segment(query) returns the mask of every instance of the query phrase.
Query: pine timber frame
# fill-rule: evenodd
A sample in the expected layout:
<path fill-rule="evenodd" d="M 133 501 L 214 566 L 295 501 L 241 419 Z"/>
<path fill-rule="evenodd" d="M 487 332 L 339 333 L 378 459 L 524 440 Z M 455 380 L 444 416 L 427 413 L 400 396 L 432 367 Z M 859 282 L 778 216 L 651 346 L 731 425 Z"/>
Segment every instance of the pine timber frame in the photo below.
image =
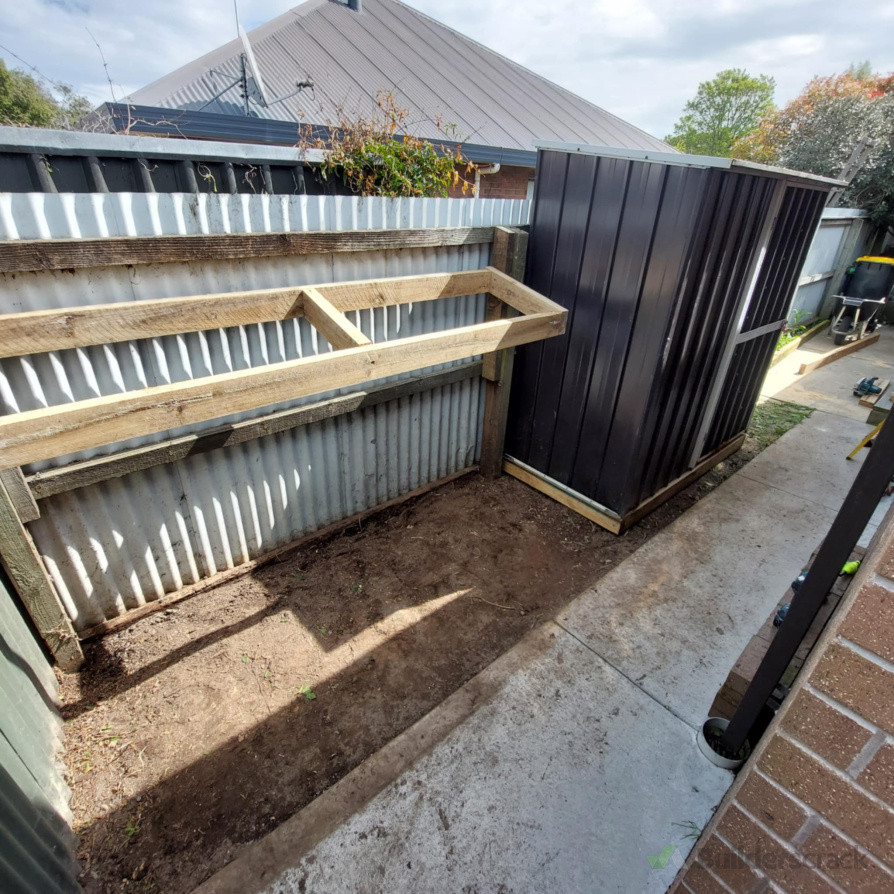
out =
<path fill-rule="evenodd" d="M 447 362 L 458 361 L 564 333 L 567 310 L 494 267 L 479 270 L 126 303 L 0 315 L 0 356 L 6 357 L 304 316 L 336 349 L 332 352 L 264 366 L 23 412 L 0 418 L 0 469 L 11 468 L 227 415 Z M 344 314 L 351 311 L 486 292 L 520 315 L 373 345 Z"/>
<path fill-rule="evenodd" d="M 527 240 L 523 229 L 500 227 L 349 234 L 304 234 L 309 244 L 294 245 L 275 238 L 260 246 L 229 237 L 211 247 L 178 237 L 157 245 L 144 238 L 120 240 L 119 253 L 103 251 L 110 240 L 90 240 L 83 258 L 83 239 L 7 246 L 0 253 L 0 272 L 99 266 L 170 261 L 169 252 L 185 251 L 197 262 L 205 254 L 231 256 L 306 253 L 319 249 L 322 236 L 329 251 L 358 251 L 493 242 L 492 266 L 479 270 L 119 303 L 0 315 L 0 358 L 304 317 L 334 350 L 310 357 L 0 417 L 0 558 L 49 650 L 63 670 L 75 670 L 84 660 L 79 640 L 129 623 L 140 615 L 214 585 L 211 579 L 100 625 L 104 629 L 76 632 L 25 524 L 41 517 L 36 500 L 188 456 L 285 430 L 480 375 L 486 380 L 481 472 L 501 467 L 513 346 L 564 333 L 567 311 L 519 282 L 523 272 Z M 345 316 L 346 312 L 477 294 L 488 295 L 488 317 L 480 324 L 374 344 Z M 21 465 L 176 427 L 355 384 L 358 390 L 331 399 L 69 465 L 24 477 Z M 371 388 L 365 382 L 437 364 L 466 359 L 462 365 Z M 296 547 L 294 542 L 274 550 L 276 554 Z M 428 490 L 444 482 L 435 480 L 419 490 Z"/>

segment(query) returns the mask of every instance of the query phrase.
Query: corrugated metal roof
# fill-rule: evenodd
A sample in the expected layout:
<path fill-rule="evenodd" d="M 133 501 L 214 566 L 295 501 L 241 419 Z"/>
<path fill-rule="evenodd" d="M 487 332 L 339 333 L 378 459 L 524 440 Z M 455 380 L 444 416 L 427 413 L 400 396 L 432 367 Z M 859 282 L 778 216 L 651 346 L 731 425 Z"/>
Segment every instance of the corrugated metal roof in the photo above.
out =
<path fill-rule="evenodd" d="M 250 41 L 269 94 L 278 97 L 293 92 L 296 81 L 312 78 L 315 88 L 267 108 L 253 107 L 259 117 L 317 124 L 337 123 L 340 109 L 368 115 L 380 90 L 391 91 L 399 105 L 408 109 L 419 136 L 436 139 L 444 136 L 432 121 L 436 118 L 455 124 L 463 142 L 528 150 L 539 140 L 578 141 L 620 148 L 674 151 L 662 141 L 397 0 L 364 0 L 360 13 L 349 8 L 340 0 L 309 0 L 250 32 Z M 244 115 L 238 88 L 212 100 L 240 72 L 241 43 L 237 38 L 133 94 L 128 101 L 145 105 Z"/>

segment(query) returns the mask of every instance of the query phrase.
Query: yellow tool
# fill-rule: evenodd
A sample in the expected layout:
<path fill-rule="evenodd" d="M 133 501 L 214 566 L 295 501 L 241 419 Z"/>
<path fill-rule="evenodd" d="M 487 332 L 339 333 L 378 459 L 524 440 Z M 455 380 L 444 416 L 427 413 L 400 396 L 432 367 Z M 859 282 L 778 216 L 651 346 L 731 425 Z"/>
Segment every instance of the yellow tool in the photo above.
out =
<path fill-rule="evenodd" d="M 847 457 L 848 460 L 853 460 L 858 453 L 863 447 L 868 445 L 871 446 L 870 442 L 877 436 L 884 423 L 885 420 L 881 420 L 869 434 L 865 436 Z"/>

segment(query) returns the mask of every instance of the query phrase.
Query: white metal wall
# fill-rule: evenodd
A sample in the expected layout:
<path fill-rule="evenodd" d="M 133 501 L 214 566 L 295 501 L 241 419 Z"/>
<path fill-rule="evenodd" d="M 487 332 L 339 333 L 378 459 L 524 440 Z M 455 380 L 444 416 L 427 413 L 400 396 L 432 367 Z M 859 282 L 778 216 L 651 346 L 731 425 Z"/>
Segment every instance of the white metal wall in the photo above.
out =
<path fill-rule="evenodd" d="M 847 267 L 863 250 L 872 230 L 867 213 L 856 209 L 828 208 L 824 211 L 804 264 L 789 314 L 789 324 L 803 323 L 828 314 L 831 295 L 840 285 L 843 274 Z"/>
<path fill-rule="evenodd" d="M 169 464 L 41 501 L 42 518 L 28 526 L 77 629 L 82 629 L 257 556 L 295 538 L 463 468 L 479 457 L 483 390 L 479 380 L 469 380 L 309 426 Z M 406 199 L 300 196 L 155 194 L 0 194 L 0 239 L 10 239 L 399 228 L 527 224 L 529 202 L 505 200 Z M 10 413 L 312 355 L 331 349 L 303 319 L 0 360 L 0 411 Z M 441 248 L 47 272 L 1 277 L 3 312 L 478 268 L 489 264 L 489 244 Z M 485 297 L 468 297 L 357 312 L 354 321 L 375 342 L 482 321 Z M 320 395 L 35 464 L 25 471 L 43 469 L 321 399 Z"/>
<path fill-rule="evenodd" d="M 77 882 L 78 870 L 72 855 L 74 841 L 70 829 L 69 791 L 64 781 L 59 756 L 62 723 L 56 708 L 57 681 L 47 660 L 23 617 L 6 575 L 0 569 L 0 829 L 0 892 L 26 891 L 54 893 L 80 891 Z"/>

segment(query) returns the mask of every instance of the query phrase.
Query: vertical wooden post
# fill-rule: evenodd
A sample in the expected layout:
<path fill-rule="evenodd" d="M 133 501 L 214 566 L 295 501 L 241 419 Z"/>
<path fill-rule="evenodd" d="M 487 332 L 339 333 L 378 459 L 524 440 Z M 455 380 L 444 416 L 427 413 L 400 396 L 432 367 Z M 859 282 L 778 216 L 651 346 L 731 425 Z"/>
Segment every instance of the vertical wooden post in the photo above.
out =
<path fill-rule="evenodd" d="M 514 347 L 484 355 L 482 373 L 486 387 L 480 471 L 487 478 L 496 478 L 501 474 L 514 358 Z M 491 265 L 519 280 L 523 279 L 528 239 L 528 233 L 517 228 L 495 227 Z M 487 314 L 487 320 L 499 319 L 506 314 L 507 308 L 503 303 L 489 295 Z"/>
<path fill-rule="evenodd" d="M 31 537 L 25 528 L 4 483 L 0 480 L 0 559 L 21 600 L 58 664 L 65 671 L 75 670 L 83 663 L 83 655 L 77 635 L 48 575 Z"/>

